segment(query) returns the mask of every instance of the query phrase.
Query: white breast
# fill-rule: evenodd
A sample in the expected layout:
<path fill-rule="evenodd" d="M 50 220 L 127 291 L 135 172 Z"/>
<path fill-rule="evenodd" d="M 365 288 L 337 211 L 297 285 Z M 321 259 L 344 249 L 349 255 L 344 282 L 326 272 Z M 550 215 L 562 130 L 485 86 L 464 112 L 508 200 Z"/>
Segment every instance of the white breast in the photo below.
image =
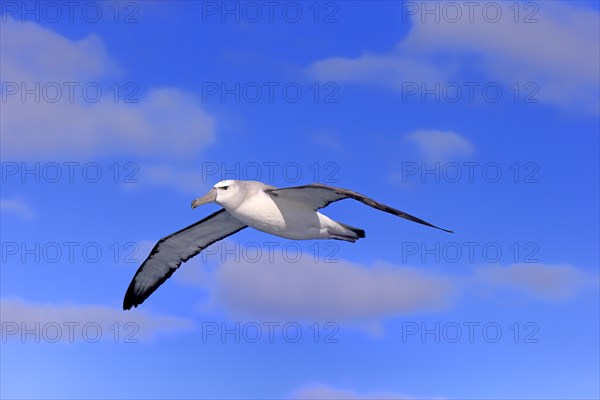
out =
<path fill-rule="evenodd" d="M 261 231 L 281 237 L 298 240 L 301 239 L 316 239 L 325 237 L 321 225 L 321 220 L 317 212 L 300 203 L 274 197 L 261 191 L 260 191 L 245 200 L 234 210 L 227 209 L 233 216 L 247 225 Z"/>

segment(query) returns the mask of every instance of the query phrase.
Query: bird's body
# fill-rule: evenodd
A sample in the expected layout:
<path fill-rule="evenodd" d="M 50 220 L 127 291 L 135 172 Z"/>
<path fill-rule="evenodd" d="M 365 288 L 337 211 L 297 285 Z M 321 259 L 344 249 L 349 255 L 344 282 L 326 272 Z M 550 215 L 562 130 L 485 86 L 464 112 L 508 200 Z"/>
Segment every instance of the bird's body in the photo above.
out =
<path fill-rule="evenodd" d="M 358 234 L 339 223 L 320 213 L 304 203 L 269 194 L 264 190 L 277 189 L 259 182 L 241 182 L 245 184 L 240 189 L 237 195 L 244 200 L 230 204 L 225 203 L 223 208 L 234 217 L 248 226 L 263 232 L 288 239 L 297 240 L 323 239 L 340 238 L 345 238 L 349 241 L 354 241 L 359 238 Z"/>
<path fill-rule="evenodd" d="M 199 253 L 213 243 L 237 232 L 247 227 L 251 227 L 269 234 L 293 240 L 328 239 L 342 240 L 352 242 L 365 237 L 364 230 L 333 220 L 317 211 L 335 201 L 351 198 L 377 209 L 421 224 L 446 231 L 425 221 L 379 202 L 353 191 L 320 184 L 314 184 L 280 189 L 257 181 L 248 181 L 226 180 L 216 184 L 208 194 L 191 202 L 193 208 L 211 202 L 221 205 L 222 209 L 194 224 L 159 240 L 132 280 L 126 293 L 123 305 L 124 310 L 138 306 L 163 283 L 168 279 L 181 264 Z"/>

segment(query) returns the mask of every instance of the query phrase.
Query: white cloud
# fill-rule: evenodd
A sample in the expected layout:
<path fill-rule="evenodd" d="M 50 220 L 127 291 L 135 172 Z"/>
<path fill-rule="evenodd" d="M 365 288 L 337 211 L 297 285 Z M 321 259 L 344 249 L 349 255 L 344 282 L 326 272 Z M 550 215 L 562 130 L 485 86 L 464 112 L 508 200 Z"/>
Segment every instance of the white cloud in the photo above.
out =
<path fill-rule="evenodd" d="M 449 279 L 414 268 L 377 263 L 371 266 L 365 266 L 341 260 L 337 263 L 315 262 L 312 256 L 303 255 L 299 262 L 295 263 L 285 259 L 278 251 L 268 257 L 262 257 L 254 263 L 244 259 L 237 263 L 228 260 L 216 269 L 214 296 L 232 315 L 258 318 L 289 318 L 305 320 L 326 320 L 362 324 L 376 323 L 385 318 L 408 313 L 440 309 L 449 306 L 455 289 Z"/>
<path fill-rule="evenodd" d="M 379 392 L 363 393 L 355 391 L 337 388 L 324 384 L 319 383 L 307 385 L 294 391 L 287 398 L 294 399 L 317 400 L 369 400 L 373 399 L 390 400 L 403 400 L 418 399 L 418 397 L 410 396 L 402 394 L 398 394 L 387 392 Z M 429 399 L 441 399 L 438 397 L 426 397 Z"/>
<path fill-rule="evenodd" d="M 215 312 L 215 308 L 223 308 L 230 317 L 240 319 L 271 320 L 330 321 L 352 326 L 376 335 L 382 333 L 382 323 L 387 319 L 409 314 L 447 309 L 453 306 L 455 298 L 464 293 L 490 293 L 494 296 L 504 296 L 504 290 L 511 290 L 527 299 L 530 295 L 542 301 L 559 302 L 568 301 L 589 288 L 590 282 L 598 279 L 575 267 L 538 264 L 516 264 L 505 267 L 487 265 L 477 267 L 469 277 L 440 272 L 427 272 L 417 268 L 393 265 L 379 262 L 368 266 L 341 260 L 331 263 L 313 259 L 313 254 L 301 254 L 297 263 L 282 257 L 283 252 L 264 249 L 257 253 L 255 245 L 245 253 L 243 245 L 229 243 L 227 255 L 218 267 L 213 262 L 184 266 L 185 271 L 177 276 L 178 283 L 195 286 L 210 292 L 209 300 L 199 308 Z"/>
<path fill-rule="evenodd" d="M 100 38 L 94 34 L 78 40 L 71 40 L 35 23 L 25 23 L 19 22 L 11 17 L 5 17 L 1 25 L 2 33 L 0 37 L 0 65 L 4 81 L 66 81 L 102 78 L 105 74 L 117 71 L 117 66 L 108 54 Z"/>
<path fill-rule="evenodd" d="M 167 185 L 175 188 L 184 193 L 188 193 L 197 197 L 208 190 L 208 185 L 200 169 L 191 167 L 189 169 L 181 168 L 176 168 L 171 165 L 163 164 L 149 165 L 151 164 L 140 165 L 140 184 L 149 183 L 155 185 Z"/>
<path fill-rule="evenodd" d="M 574 297 L 593 282 L 597 282 L 597 278 L 569 265 L 552 265 L 533 263 L 529 264 L 513 264 L 507 267 L 497 266 L 479 267 L 475 275 L 475 283 L 482 285 L 484 289 L 497 290 L 507 289 L 533 296 L 541 300 L 552 301 L 565 301 Z"/>
<path fill-rule="evenodd" d="M 473 145 L 465 138 L 454 132 L 450 131 L 428 130 L 417 130 L 407 135 L 407 139 L 416 144 L 419 149 L 427 161 L 436 161 L 443 162 L 458 156 L 465 156 L 471 154 L 474 149 Z"/>
<path fill-rule="evenodd" d="M 98 155 L 103 156 L 112 154 L 129 155 L 144 155 L 165 158 L 181 156 L 195 156 L 214 140 L 214 119 L 202 110 L 195 97 L 173 88 L 152 89 L 138 104 L 115 103 L 109 100 L 102 100 L 94 104 L 61 102 L 57 103 L 9 101 L 4 104 L 2 121 L 0 127 L 3 133 L 2 142 L 2 157 L 6 159 L 15 158 L 30 158 L 43 159 L 61 157 L 89 158 Z"/>
<path fill-rule="evenodd" d="M 215 140 L 215 119 L 203 110 L 197 97 L 173 87 L 140 88 L 140 94 L 132 96 L 139 102 L 124 102 L 122 97 L 115 101 L 111 85 L 105 78 L 115 71 L 114 65 L 98 36 L 89 36 L 76 42 L 33 23 L 16 22 L 8 17 L 7 22 L 2 24 L 2 45 L 0 53 L 2 63 L 3 85 L 12 84 L 11 90 L 19 90 L 16 94 L 3 93 L 3 114 L 0 126 L 2 133 L 1 156 L 5 159 L 91 158 L 96 156 L 117 155 L 147 156 L 162 159 L 196 156 Z M 82 87 L 91 82 L 99 87 L 102 93 L 95 102 L 84 95 Z M 30 89 L 38 86 L 39 101 L 32 95 L 21 98 L 22 84 Z M 72 96 L 66 82 L 77 83 Z M 52 88 L 47 93 L 43 88 Z"/>
<path fill-rule="evenodd" d="M 38 303 L 30 302 L 15 298 L 1 298 L 0 307 L 2 322 L 2 340 L 34 340 L 34 334 L 22 336 L 27 330 L 36 332 L 41 341 L 89 341 L 90 337 L 94 339 L 109 341 L 115 341 L 115 335 L 120 334 L 119 340 L 124 340 L 126 335 L 131 340 L 135 339 L 147 341 L 152 340 L 161 335 L 168 335 L 183 331 L 188 331 L 194 329 L 195 325 L 193 321 L 177 317 L 164 315 L 152 314 L 143 311 L 125 312 L 118 308 L 113 308 L 101 305 L 85 305 Z M 90 328 L 88 333 L 84 328 L 87 324 Z M 100 330 L 96 329 L 99 325 Z"/>
<path fill-rule="evenodd" d="M 18 199 L 0 199 L 0 212 L 5 213 L 16 215 L 24 219 L 29 220 L 34 219 L 34 214 L 32 209 L 27 203 L 22 200 Z"/>
<path fill-rule="evenodd" d="M 447 80 L 448 74 L 442 69 L 422 59 L 403 56 L 366 54 L 357 58 L 334 57 L 315 62 L 309 68 L 308 72 L 320 80 L 350 81 L 371 83 L 383 87 L 390 87 L 401 90 L 403 82 L 424 81 L 438 81 Z"/>
<path fill-rule="evenodd" d="M 354 58 L 333 57 L 315 62 L 308 68 L 311 74 L 322 80 L 353 81 L 401 89 L 402 82 L 447 82 L 460 79 L 461 75 L 474 71 L 482 71 L 486 79 L 502 82 L 506 89 L 516 81 L 522 86 L 528 82 L 533 82 L 540 88 L 536 98 L 569 109 L 580 108 L 597 113 L 599 108 L 598 91 L 600 87 L 600 41 L 599 14 L 597 10 L 581 8 L 565 2 L 545 2 L 535 3 L 540 9 L 535 15 L 537 23 L 515 23 L 511 3 L 496 3 L 501 9 L 502 18 L 497 23 L 489 23 L 481 15 L 481 4 L 474 22 L 469 22 L 468 8 L 464 7 L 461 18 L 455 23 L 443 18 L 437 24 L 431 16 L 423 22 L 420 14 L 412 18 L 412 28 L 408 35 L 388 54 L 377 55 L 367 54 Z M 521 20 L 531 13 L 522 11 Z"/>
<path fill-rule="evenodd" d="M 327 130 L 323 130 L 312 136 L 312 141 L 324 150 L 330 152 L 341 152 L 344 147 L 342 143 L 335 133 Z"/>

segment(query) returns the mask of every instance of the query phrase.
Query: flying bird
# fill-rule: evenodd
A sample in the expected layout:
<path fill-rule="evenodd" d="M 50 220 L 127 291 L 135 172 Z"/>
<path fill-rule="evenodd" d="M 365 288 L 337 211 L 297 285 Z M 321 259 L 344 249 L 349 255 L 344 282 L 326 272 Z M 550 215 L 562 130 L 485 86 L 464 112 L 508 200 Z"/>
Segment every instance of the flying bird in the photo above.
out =
<path fill-rule="evenodd" d="M 364 230 L 333 220 L 317 211 L 336 201 L 349 198 L 359 201 L 376 209 L 431 227 L 452 233 L 452 231 L 437 227 L 421 219 L 376 201 L 359 193 L 349 190 L 317 183 L 287 188 L 277 188 L 257 181 L 225 180 L 218 183 L 204 196 L 196 199 L 192 202 L 192 208 L 211 202 L 219 204 L 222 209 L 191 225 L 159 240 L 132 279 L 124 298 L 123 309 L 128 310 L 141 304 L 178 269 L 181 264 L 193 257 L 212 244 L 229 236 L 247 227 L 251 227 L 273 235 L 294 240 L 333 239 L 353 242 L 366 236 Z"/>

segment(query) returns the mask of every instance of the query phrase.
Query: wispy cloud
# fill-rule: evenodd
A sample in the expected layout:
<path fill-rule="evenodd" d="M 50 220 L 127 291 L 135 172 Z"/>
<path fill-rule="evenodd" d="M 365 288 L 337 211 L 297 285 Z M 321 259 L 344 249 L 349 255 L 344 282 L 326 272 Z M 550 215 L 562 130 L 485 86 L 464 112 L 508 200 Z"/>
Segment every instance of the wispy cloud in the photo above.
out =
<path fill-rule="evenodd" d="M 323 400 L 368 400 L 372 399 L 391 400 L 416 400 L 420 398 L 418 397 L 388 392 L 360 392 L 352 390 L 338 388 L 328 385 L 320 383 L 313 384 L 310 384 L 293 391 L 288 397 L 290 399 Z M 429 399 L 441 399 L 441 397 L 426 397 Z"/>
<path fill-rule="evenodd" d="M 44 341 L 44 332 L 51 336 L 53 342 L 57 338 L 61 341 L 80 341 L 86 339 L 86 332 L 81 331 L 86 325 L 94 327 L 93 331 L 94 339 L 115 340 L 116 334 L 115 329 L 121 329 L 121 335 L 127 332 L 131 340 L 135 339 L 144 341 L 153 340 L 158 336 L 171 334 L 194 329 L 195 325 L 193 321 L 178 317 L 148 313 L 143 311 L 130 312 L 126 313 L 119 309 L 95 304 L 82 305 L 78 304 L 58 304 L 30 302 L 17 298 L 1 298 L 0 306 L 3 328 L 3 340 L 27 340 L 27 335 L 23 338 L 22 331 L 27 330 L 39 333 L 40 339 Z"/>
<path fill-rule="evenodd" d="M 516 81 L 521 83 L 532 82 L 540 88 L 536 98 L 560 107 L 577 108 L 596 113 L 599 109 L 598 91 L 600 87 L 600 41 L 599 12 L 593 9 L 583 8 L 564 2 L 538 2 L 539 11 L 535 15 L 536 23 L 515 23 L 508 3 L 496 3 L 504 17 L 494 23 L 478 18 L 471 22 L 466 16 L 468 11 L 463 9 L 463 18 L 453 21 L 442 18 L 438 22 L 419 16 L 412 18 L 412 30 L 387 54 L 364 54 L 358 57 L 333 57 L 315 62 L 307 69 L 311 75 L 322 80 L 349 81 L 401 89 L 404 82 L 449 82 L 468 75 L 475 63 L 486 79 L 503 82 L 507 88 Z"/>
<path fill-rule="evenodd" d="M 330 80 L 365 83 L 385 88 L 401 89 L 403 82 L 411 82 L 416 80 L 429 82 L 434 81 L 444 81 L 448 79 L 448 74 L 443 68 L 438 67 L 419 57 L 414 58 L 404 55 L 385 55 L 365 54 L 356 58 L 334 57 L 314 62 L 308 69 L 309 74 L 322 81 Z"/>
<path fill-rule="evenodd" d="M 532 296 L 540 300 L 557 302 L 569 300 L 597 281 L 596 277 L 570 265 L 559 265 L 537 264 L 514 264 L 507 266 L 490 266 L 478 268 L 475 275 L 475 281 L 485 289 L 493 291 L 509 290 L 514 292 Z"/>
<path fill-rule="evenodd" d="M 447 161 L 453 158 L 472 154 L 474 150 L 474 146 L 464 137 L 452 131 L 426 130 L 417 130 L 407 135 L 406 138 L 417 146 L 426 160 L 432 162 L 438 161 L 440 162 Z"/>
<path fill-rule="evenodd" d="M 204 192 L 209 186 L 202 174 L 200 168 L 177 168 L 167 164 L 145 164 L 140 167 L 140 182 L 142 185 L 147 183 L 153 185 L 173 187 L 181 192 L 197 196 Z"/>
<path fill-rule="evenodd" d="M 3 213 L 12 214 L 20 217 L 27 220 L 32 220 L 34 217 L 34 213 L 30 206 L 24 201 L 20 199 L 0 199 L 0 211 Z"/>
<path fill-rule="evenodd" d="M 318 146 L 322 148 L 327 151 L 339 152 L 343 150 L 343 145 L 340 139 L 336 136 L 334 132 L 324 130 L 319 132 L 312 136 L 312 141 Z"/>

